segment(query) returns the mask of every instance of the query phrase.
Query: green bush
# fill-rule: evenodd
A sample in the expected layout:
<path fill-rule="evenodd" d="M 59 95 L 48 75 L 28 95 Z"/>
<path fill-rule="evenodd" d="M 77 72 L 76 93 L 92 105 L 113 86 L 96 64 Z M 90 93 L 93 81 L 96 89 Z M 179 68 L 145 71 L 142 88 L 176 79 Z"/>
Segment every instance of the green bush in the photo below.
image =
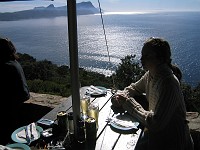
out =
<path fill-rule="evenodd" d="M 23 54 L 17 53 L 20 57 L 19 61 L 23 67 L 29 88 L 31 92 L 42 93 L 53 94 L 62 96 L 67 97 L 71 95 L 71 87 L 70 68 L 64 65 L 58 66 L 47 60 L 40 61 L 36 61 L 36 59 L 31 56 L 27 54 Z M 121 63 L 118 66 L 115 73 L 112 76 L 108 77 L 102 74 L 96 72 L 88 71 L 82 68 L 79 69 L 79 78 L 81 86 L 85 86 L 94 85 L 103 86 L 110 89 L 114 87 L 118 89 L 122 89 L 125 87 L 138 80 L 145 72 L 141 67 L 136 59 L 135 60 L 136 55 L 128 55 L 123 59 L 121 59 Z M 200 112 L 200 84 L 193 88 L 189 84 L 182 83 L 181 86 L 183 93 L 187 109 L 187 111 L 196 111 Z"/>
<path fill-rule="evenodd" d="M 136 55 L 128 55 L 123 59 L 121 59 L 121 63 L 119 65 L 116 70 L 116 74 L 112 75 L 114 76 L 115 84 L 118 89 L 122 89 L 127 86 L 134 82 L 136 82 L 145 72 L 139 64 L 139 62 L 135 59 Z"/>

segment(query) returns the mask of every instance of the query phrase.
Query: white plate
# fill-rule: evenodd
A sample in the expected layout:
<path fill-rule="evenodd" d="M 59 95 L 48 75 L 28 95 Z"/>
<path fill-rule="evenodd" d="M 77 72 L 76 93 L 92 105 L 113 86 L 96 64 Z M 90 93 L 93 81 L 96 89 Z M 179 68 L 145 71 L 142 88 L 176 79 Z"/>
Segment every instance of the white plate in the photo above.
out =
<path fill-rule="evenodd" d="M 133 117 L 128 114 L 121 114 L 123 115 L 119 114 L 121 115 L 117 115 L 111 118 L 110 125 L 115 128 L 119 130 L 128 131 L 126 130 L 138 129 L 139 122 L 134 119 Z"/>
<path fill-rule="evenodd" d="M 20 138 L 17 136 L 17 132 L 18 133 L 24 129 L 26 128 L 26 126 L 22 126 L 24 127 L 21 127 L 17 129 L 12 133 L 11 138 L 14 142 L 27 144 L 27 143 L 26 139 L 22 138 Z M 38 133 L 39 139 L 40 137 L 40 135 L 43 130 L 40 126 L 36 126 L 36 129 Z M 33 142 L 33 140 L 30 141 Z"/>
<path fill-rule="evenodd" d="M 13 149 L 22 150 L 31 150 L 29 146 L 25 144 L 19 143 L 13 143 L 15 144 L 11 144 L 5 145 L 8 147 Z"/>

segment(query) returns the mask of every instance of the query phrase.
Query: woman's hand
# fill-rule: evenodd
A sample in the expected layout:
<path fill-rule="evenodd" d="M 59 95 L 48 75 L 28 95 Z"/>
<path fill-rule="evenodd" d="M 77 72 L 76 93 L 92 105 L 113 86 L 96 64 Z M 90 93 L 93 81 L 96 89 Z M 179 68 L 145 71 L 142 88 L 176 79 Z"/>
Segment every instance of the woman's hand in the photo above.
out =
<path fill-rule="evenodd" d="M 117 108 L 121 107 L 121 103 L 119 101 L 119 96 L 118 95 L 114 95 L 111 100 L 112 104 L 112 106 Z"/>
<path fill-rule="evenodd" d="M 124 92 L 118 92 L 112 97 L 111 101 L 114 107 L 122 107 L 123 104 L 126 100 L 128 98 Z"/>

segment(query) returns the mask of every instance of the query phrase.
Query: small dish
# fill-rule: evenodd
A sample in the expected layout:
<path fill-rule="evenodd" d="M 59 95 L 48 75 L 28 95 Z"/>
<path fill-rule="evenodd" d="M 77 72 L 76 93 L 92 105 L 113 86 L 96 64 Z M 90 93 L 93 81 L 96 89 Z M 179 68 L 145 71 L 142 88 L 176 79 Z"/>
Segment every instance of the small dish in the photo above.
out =
<path fill-rule="evenodd" d="M 86 95 L 91 95 L 89 96 L 95 97 L 102 96 L 107 94 L 107 89 L 105 87 L 99 86 L 95 86 L 91 85 L 90 87 L 86 89 Z"/>
<path fill-rule="evenodd" d="M 22 126 L 24 127 L 21 127 L 17 129 L 12 133 L 11 138 L 14 142 L 26 144 L 28 144 L 27 140 L 25 138 L 21 138 L 16 135 L 27 127 L 26 126 Z M 40 135 L 43 130 L 40 126 L 36 126 L 36 129 L 38 133 L 38 138 L 40 138 Z M 31 140 L 32 143 L 34 140 Z"/>
<path fill-rule="evenodd" d="M 15 144 L 11 144 L 5 145 L 8 147 L 13 149 L 22 150 L 31 150 L 29 146 L 25 144 L 19 143 L 13 143 Z"/>
<path fill-rule="evenodd" d="M 137 130 L 138 128 L 139 122 L 136 121 L 133 117 L 128 114 L 119 114 L 121 115 L 117 115 L 111 118 L 110 125 L 114 128 L 118 130 L 128 131 L 129 130 Z"/>

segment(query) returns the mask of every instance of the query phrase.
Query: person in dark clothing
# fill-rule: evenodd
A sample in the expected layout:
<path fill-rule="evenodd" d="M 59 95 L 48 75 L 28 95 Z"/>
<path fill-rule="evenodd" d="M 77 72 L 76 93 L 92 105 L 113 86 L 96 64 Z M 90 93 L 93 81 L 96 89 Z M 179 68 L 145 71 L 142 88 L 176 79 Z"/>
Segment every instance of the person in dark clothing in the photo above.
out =
<path fill-rule="evenodd" d="M 5 142 L 8 142 L 10 138 L 12 133 L 16 128 L 18 120 L 20 109 L 20 107 L 23 103 L 24 102 L 30 98 L 29 88 L 28 87 L 24 73 L 23 69 L 19 62 L 17 61 L 18 57 L 16 53 L 16 49 L 13 43 L 7 38 L 0 38 L 0 53 L 1 51 L 0 60 L 0 65 L 1 71 L 0 80 L 1 86 L 2 86 L 0 91 L 1 99 L 1 104 L 2 108 L 0 110 L 1 121 L 0 128 L 0 144 L 8 144 Z"/>

